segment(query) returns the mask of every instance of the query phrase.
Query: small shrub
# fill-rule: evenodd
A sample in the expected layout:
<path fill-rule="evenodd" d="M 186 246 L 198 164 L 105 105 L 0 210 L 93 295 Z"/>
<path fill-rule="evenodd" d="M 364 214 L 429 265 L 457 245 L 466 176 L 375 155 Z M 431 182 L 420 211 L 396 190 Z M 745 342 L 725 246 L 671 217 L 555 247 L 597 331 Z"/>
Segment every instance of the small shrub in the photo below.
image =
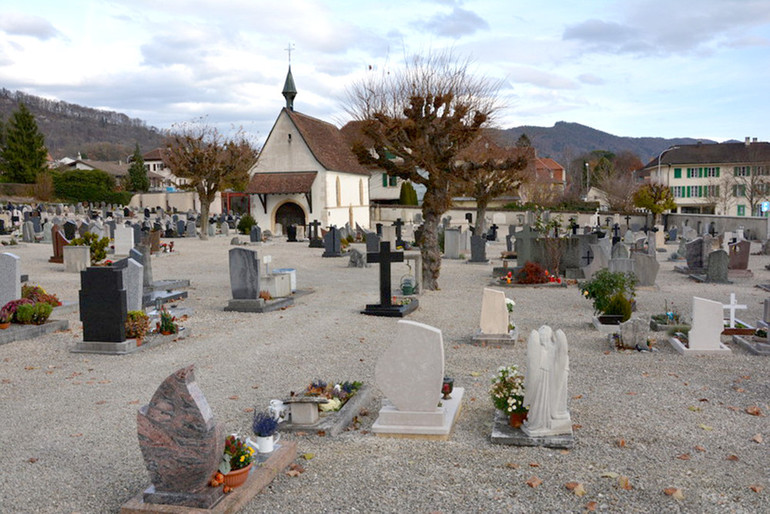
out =
<path fill-rule="evenodd" d="M 616 293 L 622 293 L 630 302 L 635 295 L 635 288 L 638 281 L 635 275 L 629 272 L 611 272 L 605 268 L 596 272 L 591 280 L 581 283 L 581 292 L 585 298 L 592 299 L 595 313 L 606 313 L 607 306 Z"/>
<path fill-rule="evenodd" d="M 17 323 L 24 324 L 31 324 L 33 317 L 35 313 L 35 304 L 31 303 L 29 304 L 23 304 L 18 306 L 15 313 L 15 319 Z"/>
<path fill-rule="evenodd" d="M 19 323 L 17 318 L 16 313 L 19 307 L 23 305 L 34 305 L 35 302 L 29 299 L 23 298 L 21 299 L 13 300 L 7 303 L 3 308 L 10 316 L 10 321 Z"/>
<path fill-rule="evenodd" d="M 73 239 L 70 243 L 70 245 L 90 246 L 90 256 L 93 263 L 99 262 L 106 258 L 107 254 L 106 250 L 110 243 L 110 239 L 106 237 L 99 239 L 97 235 L 89 232 L 85 232 L 82 237 Z"/>
<path fill-rule="evenodd" d="M 617 292 L 610 300 L 603 314 L 612 315 L 621 315 L 624 322 L 631 318 L 632 308 L 630 301 L 626 298 L 622 292 Z"/>
<path fill-rule="evenodd" d="M 523 267 L 516 273 L 516 282 L 523 284 L 539 284 L 548 282 L 548 277 L 544 268 L 538 263 L 527 261 Z"/>
<path fill-rule="evenodd" d="M 132 311 L 128 311 L 126 321 L 125 323 L 126 337 L 131 338 L 143 339 L 148 331 L 149 329 L 149 318 L 145 312 L 140 310 L 136 310 Z"/>
<path fill-rule="evenodd" d="M 249 214 L 245 214 L 240 220 L 237 226 L 237 229 L 240 233 L 248 235 L 251 231 L 251 228 L 257 224 L 256 220 Z"/>
<path fill-rule="evenodd" d="M 39 325 L 45 323 L 50 316 L 52 312 L 53 308 L 50 304 L 42 302 L 38 302 L 33 306 L 32 323 Z"/>
<path fill-rule="evenodd" d="M 55 294 L 49 294 L 41 286 L 31 286 L 26 284 L 22 286 L 22 297 L 30 300 L 36 303 L 41 302 L 50 304 L 53 308 L 62 305 L 58 298 Z"/>

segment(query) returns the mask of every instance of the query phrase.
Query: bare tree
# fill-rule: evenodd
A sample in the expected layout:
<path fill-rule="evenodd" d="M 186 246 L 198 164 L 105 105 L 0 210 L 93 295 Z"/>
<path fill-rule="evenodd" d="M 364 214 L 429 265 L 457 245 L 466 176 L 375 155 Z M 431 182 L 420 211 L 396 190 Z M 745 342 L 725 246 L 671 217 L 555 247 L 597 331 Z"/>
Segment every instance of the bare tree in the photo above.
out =
<path fill-rule="evenodd" d="M 706 201 L 706 205 L 711 209 L 714 214 L 725 215 L 729 214 L 730 208 L 735 202 L 735 197 L 733 193 L 733 188 L 735 182 L 731 174 L 724 173 L 720 178 L 712 178 L 706 186 L 704 197 Z"/>
<path fill-rule="evenodd" d="M 476 201 L 476 222 L 473 234 L 482 235 L 486 230 L 486 211 L 490 201 L 505 194 L 514 192 L 527 178 L 524 172 L 534 155 L 534 150 L 530 147 L 502 148 L 487 137 L 482 135 L 468 147 L 458 155 L 459 161 L 457 165 L 462 181 L 458 186 L 458 192 L 473 197 Z"/>
<path fill-rule="evenodd" d="M 765 163 L 765 166 L 745 166 L 746 171 L 740 171 L 734 175 L 733 182 L 734 197 L 744 197 L 750 208 L 750 215 L 756 215 L 759 204 L 770 197 L 770 176 L 761 172 L 762 169 L 767 170 L 770 163 Z"/>
<path fill-rule="evenodd" d="M 449 52 L 412 57 L 401 70 L 370 76 L 352 85 L 347 92 L 347 110 L 355 119 L 362 120 L 362 133 L 373 141 L 373 149 L 360 140 L 353 144 L 353 149 L 362 164 L 376 164 L 388 173 L 426 187 L 422 208 L 424 222 L 422 239 L 420 243 L 423 260 L 423 277 L 425 289 L 437 290 L 441 261 L 438 237 L 438 227 L 441 215 L 451 207 L 453 186 L 459 181 L 458 155 L 476 139 L 498 108 L 497 97 L 498 85 L 483 77 L 477 77 L 470 73 L 468 60 L 457 59 Z"/>
<path fill-rule="evenodd" d="M 248 181 L 248 171 L 256 160 L 257 152 L 241 130 L 229 138 L 220 134 L 216 128 L 202 123 L 188 123 L 180 126 L 178 132 L 173 132 L 168 135 L 163 153 L 164 164 L 178 177 L 187 179 L 187 183 L 181 188 L 197 192 L 201 202 L 201 239 L 207 239 L 210 206 L 218 192 L 230 187 L 242 189 Z"/>

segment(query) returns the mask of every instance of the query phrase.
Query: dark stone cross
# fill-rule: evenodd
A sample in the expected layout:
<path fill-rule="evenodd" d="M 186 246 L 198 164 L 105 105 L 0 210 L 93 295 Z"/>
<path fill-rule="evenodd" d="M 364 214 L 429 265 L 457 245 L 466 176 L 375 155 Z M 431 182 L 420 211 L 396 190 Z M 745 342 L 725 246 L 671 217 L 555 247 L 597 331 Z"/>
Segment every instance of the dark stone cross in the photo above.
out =
<path fill-rule="evenodd" d="M 392 305 L 391 300 L 392 296 L 391 289 L 391 264 L 397 262 L 404 262 L 404 252 L 390 252 L 390 242 L 386 241 L 380 241 L 380 251 L 377 253 L 367 253 L 367 263 L 379 263 L 380 275 L 380 306 L 384 307 L 388 307 Z"/>
<path fill-rule="evenodd" d="M 612 242 L 613 246 L 621 240 L 620 235 L 619 237 L 620 229 L 620 225 L 617 223 L 615 223 L 612 228 L 613 235 L 612 240 Z"/>
<path fill-rule="evenodd" d="M 487 240 L 494 241 L 498 240 L 497 239 L 497 230 L 500 228 L 495 224 L 493 224 L 490 228 L 487 235 Z"/>
<path fill-rule="evenodd" d="M 589 265 L 592 259 L 592 253 L 590 249 L 587 249 L 586 253 L 585 255 L 581 257 L 581 259 L 586 261 L 586 266 Z"/>
<path fill-rule="evenodd" d="M 628 214 L 625 218 L 627 225 L 627 229 L 630 228 L 630 224 L 631 216 L 629 215 Z"/>
<path fill-rule="evenodd" d="M 396 235 L 396 239 L 395 243 L 396 247 L 400 247 L 405 248 L 405 243 L 402 238 L 402 227 L 405 223 L 400 218 L 396 218 L 398 219 L 391 224 L 395 227 Z"/>
<path fill-rule="evenodd" d="M 322 224 L 317 220 L 307 224 L 311 229 L 312 236 L 311 234 L 310 240 L 309 247 L 323 247 L 323 242 L 319 235 L 319 226 Z"/>
<path fill-rule="evenodd" d="M 382 237 L 382 230 L 383 224 L 381 223 L 376 223 L 376 234 L 380 237 Z"/>
<path fill-rule="evenodd" d="M 579 227 L 579 226 L 576 222 L 575 218 L 573 217 L 574 218 L 570 218 L 570 222 L 569 227 L 572 231 L 572 235 L 577 235 L 577 231 Z"/>
<path fill-rule="evenodd" d="M 608 227 L 611 226 L 612 218 L 613 217 L 606 217 L 605 220 L 606 224 Z"/>

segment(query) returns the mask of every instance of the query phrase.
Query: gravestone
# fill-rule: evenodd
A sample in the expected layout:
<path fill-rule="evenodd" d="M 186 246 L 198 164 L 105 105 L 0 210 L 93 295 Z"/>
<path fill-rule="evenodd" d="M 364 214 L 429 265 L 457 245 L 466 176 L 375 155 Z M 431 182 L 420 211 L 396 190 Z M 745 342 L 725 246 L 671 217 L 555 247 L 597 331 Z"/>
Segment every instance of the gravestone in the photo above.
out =
<path fill-rule="evenodd" d="M 459 259 L 460 255 L 460 244 L 461 230 L 458 228 L 447 228 L 444 232 L 444 258 L 451 259 Z"/>
<path fill-rule="evenodd" d="M 255 299 L 259 298 L 260 286 L 259 261 L 259 255 L 255 251 L 243 248 L 234 248 L 229 250 L 229 267 L 231 290 L 233 299 Z"/>
<path fill-rule="evenodd" d="M 607 252 L 602 244 L 598 243 L 596 244 L 589 244 L 590 254 L 590 260 L 589 264 L 581 268 L 586 279 L 592 278 L 594 273 L 609 266 L 609 252 Z"/>
<path fill-rule="evenodd" d="M 487 240 L 484 236 L 480 236 L 472 235 L 471 238 L 471 257 L 470 262 L 475 263 L 485 263 L 489 262 L 486 256 L 486 248 Z"/>
<path fill-rule="evenodd" d="M 134 232 L 132 228 L 120 225 L 115 227 L 114 246 L 114 251 L 116 255 L 128 255 L 129 251 L 134 247 Z"/>
<path fill-rule="evenodd" d="M 162 230 L 151 230 L 149 233 L 149 249 L 150 253 L 156 253 L 160 252 L 161 246 L 161 236 Z"/>
<path fill-rule="evenodd" d="M 402 237 L 402 228 L 404 224 L 401 218 L 397 218 L 392 224 L 395 229 L 395 247 L 406 248 L 406 244 Z"/>
<path fill-rule="evenodd" d="M 314 221 L 308 224 L 310 232 L 309 240 L 309 247 L 314 248 L 324 248 L 323 239 L 319 235 L 319 228 L 321 224 L 318 220 L 314 220 Z"/>
<path fill-rule="evenodd" d="M 223 425 L 215 422 L 211 408 L 195 380 L 193 365 L 177 371 L 163 381 L 148 404 L 140 408 L 137 414 L 137 431 L 140 447 L 152 484 L 144 493 L 142 498 L 145 504 L 161 504 L 204 509 L 211 508 L 221 500 L 224 494 L 221 487 L 210 487 L 209 482 L 222 459 L 225 442 L 225 430 Z"/>
<path fill-rule="evenodd" d="M 647 339 L 649 332 L 649 323 L 637 317 L 634 317 L 625 322 L 621 322 L 619 326 L 620 330 L 620 343 L 623 348 L 628 349 L 635 349 L 640 351 L 649 350 Z"/>
<path fill-rule="evenodd" d="M 77 233 L 79 237 L 83 238 L 88 231 L 88 225 L 85 219 L 78 225 L 77 229 Z"/>
<path fill-rule="evenodd" d="M 440 399 L 444 375 L 444 351 L 441 330 L 427 325 L 400 319 L 392 342 L 377 362 L 375 370 L 375 382 L 386 398 L 371 431 L 377 436 L 413 437 L 447 439 L 449 438 L 465 389 L 454 387 L 450 399 Z M 383 240 L 382 245 L 390 245 Z"/>
<path fill-rule="evenodd" d="M 515 333 L 509 330 L 509 314 L 505 294 L 503 291 L 484 287 L 482 297 L 481 315 L 480 322 L 480 330 L 471 338 L 474 343 L 483 345 L 510 344 L 515 342 Z"/>
<path fill-rule="evenodd" d="M 366 259 L 364 254 L 363 254 L 358 250 L 354 248 L 350 250 L 349 255 L 349 260 L 348 267 L 363 268 L 367 265 Z"/>
<path fill-rule="evenodd" d="M 39 216 L 34 216 L 29 220 L 32 222 L 32 226 L 34 234 L 38 234 L 38 233 L 42 232 L 42 228 L 41 219 Z"/>
<path fill-rule="evenodd" d="M 176 237 L 184 237 L 185 233 L 186 223 L 182 220 L 180 219 L 176 221 Z"/>
<path fill-rule="evenodd" d="M 49 258 L 49 262 L 54 263 L 63 263 L 63 248 L 68 245 L 70 241 L 64 237 L 64 236 L 57 226 L 53 227 L 52 234 L 53 256 Z"/>
<path fill-rule="evenodd" d="M 522 267 L 525 263 L 534 259 L 534 240 L 540 237 L 540 233 L 529 225 L 525 225 L 521 230 L 515 233 L 514 247 L 517 254 L 517 264 Z"/>
<path fill-rule="evenodd" d="M 138 311 L 143 309 L 143 289 L 144 276 L 143 265 L 131 258 L 127 258 L 124 270 L 124 285 L 126 292 L 126 301 L 127 311 Z"/>
<path fill-rule="evenodd" d="M 81 272 L 81 288 L 79 292 L 80 318 L 83 324 L 83 342 L 92 342 L 121 343 L 126 340 L 124 323 L 126 319 L 127 307 L 126 291 L 124 287 L 122 270 L 111 267 L 90 267 Z"/>
<path fill-rule="evenodd" d="M 20 259 L 16 254 L 5 252 L 0 254 L 0 309 L 10 301 L 21 298 L 21 282 Z"/>
<path fill-rule="evenodd" d="M 366 249 L 367 253 L 375 253 L 379 251 L 380 237 L 374 232 L 366 232 Z"/>
<path fill-rule="evenodd" d="M 29 243 L 34 242 L 34 227 L 32 221 L 25 221 L 22 226 L 22 242 Z"/>
<path fill-rule="evenodd" d="M 669 235 L 669 242 L 676 242 L 678 238 L 678 231 L 677 227 L 673 227 L 669 232 L 668 237 Z"/>
<path fill-rule="evenodd" d="M 703 238 L 697 238 L 686 243 L 686 253 L 685 257 L 687 261 L 687 266 L 690 271 L 696 273 L 702 272 L 705 266 L 704 259 L 704 251 L 705 243 Z"/>
<path fill-rule="evenodd" d="M 214 221 L 210 221 L 207 226 L 207 233 L 208 237 L 215 237 L 216 233 L 216 228 L 213 222 Z"/>
<path fill-rule="evenodd" d="M 288 226 L 286 231 L 287 235 L 287 242 L 298 242 L 297 237 L 297 226 L 293 224 Z"/>
<path fill-rule="evenodd" d="M 633 267 L 633 271 L 638 280 L 638 286 L 645 287 L 650 287 L 655 285 L 656 280 L 660 267 L 660 265 L 654 255 L 639 253 L 635 252 L 633 255 L 634 266 Z"/>
<path fill-rule="evenodd" d="M 196 226 L 194 220 L 188 220 L 185 226 L 185 236 L 187 237 L 191 237 L 193 238 L 197 236 Z"/>
<path fill-rule="evenodd" d="M 220 222 L 219 227 L 220 233 L 224 236 L 229 236 L 229 225 L 225 222 Z"/>
<path fill-rule="evenodd" d="M 253 225 L 250 230 L 250 242 L 255 243 L 261 242 L 262 240 L 262 232 L 261 228 L 257 225 Z"/>
<path fill-rule="evenodd" d="M 525 379 L 525 391 L 524 404 L 529 406 L 527 419 L 522 426 L 521 431 L 530 438 L 542 438 L 572 435 L 572 426 L 570 413 L 568 409 L 568 379 L 569 367 L 568 346 L 566 336 L 562 330 L 553 331 L 549 326 L 544 325 L 538 330 L 532 330 L 528 339 L 527 352 L 527 373 Z"/>
<path fill-rule="evenodd" d="M 42 242 L 45 243 L 51 243 L 52 241 L 52 231 L 53 225 L 51 222 L 47 222 L 43 225 L 42 238 Z"/>
<path fill-rule="evenodd" d="M 611 252 L 611 259 L 629 259 L 629 253 L 627 248 L 625 244 L 621 242 L 618 242 L 613 245 Z"/>
<path fill-rule="evenodd" d="M 635 273 L 635 260 L 630 258 L 613 258 L 609 260 L 608 267 L 609 272 Z M 634 253 L 634 256 L 639 255 L 638 253 Z"/>
<path fill-rule="evenodd" d="M 329 231 L 325 234 L 323 240 L 325 250 L 321 257 L 342 257 L 341 248 L 340 233 L 336 226 L 332 226 Z"/>
<path fill-rule="evenodd" d="M 750 241 L 742 240 L 736 243 L 728 245 L 729 251 L 729 257 L 728 270 L 747 270 L 749 261 L 750 249 Z"/>
<path fill-rule="evenodd" d="M 675 338 L 669 339 L 673 347 L 681 354 L 700 355 L 723 354 L 729 354 L 731 350 L 721 343 L 721 333 L 724 328 L 723 321 L 723 308 L 722 303 L 698 297 L 693 297 L 692 304 L 692 327 L 688 333 L 688 342 L 687 346 Z"/>
<path fill-rule="evenodd" d="M 380 244 L 380 251 L 377 253 L 367 253 L 367 263 L 379 263 L 380 295 L 380 304 L 368 304 L 362 314 L 391 317 L 402 317 L 410 313 L 416 309 L 418 305 L 418 299 L 412 298 L 410 302 L 404 305 L 397 305 L 392 303 L 391 274 L 391 262 L 404 262 L 404 252 L 390 252 L 390 243 L 384 240 Z"/>
<path fill-rule="evenodd" d="M 706 270 L 706 281 L 712 283 L 730 283 L 728 277 L 728 271 L 729 257 L 725 251 L 720 249 L 712 252 L 708 255 L 708 266 Z"/>
<path fill-rule="evenodd" d="M 90 254 L 90 247 L 85 245 L 68 245 L 63 248 L 63 261 L 65 269 L 65 272 L 73 273 L 77 273 L 86 269 L 91 265 Z"/>

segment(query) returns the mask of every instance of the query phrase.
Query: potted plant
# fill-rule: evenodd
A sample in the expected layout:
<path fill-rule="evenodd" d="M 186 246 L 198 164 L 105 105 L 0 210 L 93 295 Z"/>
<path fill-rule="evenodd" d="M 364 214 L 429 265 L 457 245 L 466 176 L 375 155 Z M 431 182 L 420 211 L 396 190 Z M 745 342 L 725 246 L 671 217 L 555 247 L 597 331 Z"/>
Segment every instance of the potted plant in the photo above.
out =
<path fill-rule="evenodd" d="M 659 314 L 652 314 L 650 320 L 650 329 L 656 331 L 665 331 L 670 327 L 684 324 L 683 319 L 676 306 L 673 301 L 669 303 L 669 301 L 665 299 L 664 306 L 664 312 Z"/>
<path fill-rule="evenodd" d="M 165 308 L 162 308 L 160 314 L 160 321 L 156 323 L 156 327 L 157 331 L 164 335 L 168 335 L 178 333 L 179 329 L 178 325 L 176 322 L 175 324 L 176 318 L 169 313 Z"/>
<path fill-rule="evenodd" d="M 501 411 L 508 417 L 510 426 L 518 429 L 527 417 L 528 409 L 524 404 L 524 376 L 520 374 L 516 365 L 501 366 L 493 378 L 489 393 L 492 401 L 496 408 Z"/>
<path fill-rule="evenodd" d="M 594 274 L 593 278 L 582 283 L 581 292 L 584 297 L 593 301 L 594 313 L 600 324 L 603 319 L 610 324 L 618 324 L 622 321 L 626 321 L 630 317 L 633 306 L 636 285 L 638 281 L 635 275 L 629 272 L 611 272 L 606 269 L 601 269 Z M 612 316 L 605 319 L 604 316 Z"/>
<path fill-rule="evenodd" d="M 255 414 L 252 426 L 253 431 L 256 436 L 256 441 L 259 453 L 270 453 L 274 450 L 274 445 L 280 438 L 280 433 L 275 437 L 278 426 L 278 422 L 268 411 L 263 411 Z"/>
<path fill-rule="evenodd" d="M 11 319 L 13 315 L 8 309 L 2 308 L 0 311 L 0 329 L 5 329 L 9 328 L 11 323 Z"/>
<path fill-rule="evenodd" d="M 224 492 L 229 492 L 229 490 L 240 486 L 247 480 L 249 472 L 253 464 L 254 454 L 254 449 L 246 443 L 246 441 L 234 435 L 229 435 L 226 439 L 223 457 L 218 469 L 221 474 L 225 488 Z M 219 485 L 217 478 L 216 476 L 211 485 Z"/>
<path fill-rule="evenodd" d="M 140 310 L 136 310 L 132 311 L 128 311 L 125 323 L 126 338 L 132 338 L 137 340 L 137 346 L 141 345 L 142 341 L 149 329 L 149 318 L 145 312 Z"/>

